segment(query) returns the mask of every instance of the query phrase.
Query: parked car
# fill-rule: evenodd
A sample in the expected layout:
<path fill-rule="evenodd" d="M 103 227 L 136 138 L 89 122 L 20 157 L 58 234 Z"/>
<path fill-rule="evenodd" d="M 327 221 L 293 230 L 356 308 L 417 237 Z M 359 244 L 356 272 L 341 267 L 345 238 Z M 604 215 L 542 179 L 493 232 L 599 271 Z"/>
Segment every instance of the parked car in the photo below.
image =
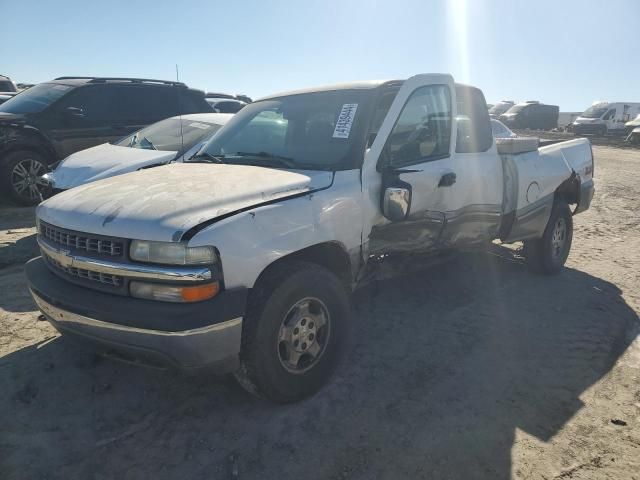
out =
<path fill-rule="evenodd" d="M 571 125 L 571 131 L 577 134 L 594 134 L 598 135 L 615 134 L 625 134 L 625 123 L 640 114 L 640 103 L 628 102 L 600 102 L 593 105 L 579 116 Z"/>
<path fill-rule="evenodd" d="M 577 139 L 538 149 L 537 138 L 494 139 L 483 94 L 478 88 L 456 84 L 450 75 L 425 74 L 402 81 L 348 83 L 274 95 L 247 105 L 188 162 L 138 171 L 84 185 L 46 200 L 36 210 L 41 256 L 27 263 L 25 269 L 32 297 L 49 322 L 66 336 L 75 336 L 122 359 L 194 370 L 233 372 L 245 389 L 278 402 L 293 402 L 316 392 L 331 376 L 343 348 L 350 319 L 349 292 L 367 272 L 368 259 L 396 252 L 436 253 L 483 245 L 494 238 L 507 242 L 523 241 L 527 265 L 535 272 L 551 274 L 561 270 L 571 249 L 574 215 L 588 209 L 593 195 L 593 159 L 588 139 Z M 459 115 L 470 119 L 467 134 L 459 137 L 453 104 Z"/>
<path fill-rule="evenodd" d="M 625 133 L 626 135 L 625 140 L 630 143 L 635 144 L 640 144 L 640 114 L 638 114 L 636 118 L 630 121 L 625 124 Z"/>
<path fill-rule="evenodd" d="M 248 102 L 244 101 L 233 95 L 216 93 L 207 93 L 205 96 L 206 101 L 210 104 L 214 111 L 220 113 L 236 113 L 242 109 Z"/>
<path fill-rule="evenodd" d="M 510 128 L 523 129 L 548 130 L 556 128 L 558 124 L 559 106 L 542 104 L 536 101 L 528 101 L 513 106 L 505 113 L 500 115 L 499 119 Z"/>
<path fill-rule="evenodd" d="M 52 81 L 40 84 L 22 92 L 0 106 L 0 192 L 7 198 L 24 205 L 39 203 L 42 197 L 42 190 L 47 187 L 41 178 L 51 165 L 75 152 L 103 143 L 113 141 L 154 122 L 176 115 L 212 111 L 202 91 L 189 89 L 183 83 L 145 79 L 82 77 L 61 77 Z"/>
<path fill-rule="evenodd" d="M 50 185 L 54 193 L 105 178 L 172 162 L 181 162 L 190 157 L 233 116 L 233 114 L 201 113 L 172 117 L 153 124 L 115 142 L 107 143 L 74 153 L 59 163 L 53 172 L 45 174 L 44 178 Z"/>
<path fill-rule="evenodd" d="M 509 109 L 515 105 L 515 102 L 511 100 L 502 100 L 488 109 L 490 117 L 493 118 L 498 119 L 500 115 L 507 112 Z"/>
<path fill-rule="evenodd" d="M 17 92 L 18 90 L 15 84 L 9 77 L 4 75 L 0 75 L 0 91 L 1 93 L 10 92 Z"/>
<path fill-rule="evenodd" d="M 518 136 L 507 127 L 503 123 L 493 118 L 491 120 L 491 126 L 494 138 L 514 138 Z"/>

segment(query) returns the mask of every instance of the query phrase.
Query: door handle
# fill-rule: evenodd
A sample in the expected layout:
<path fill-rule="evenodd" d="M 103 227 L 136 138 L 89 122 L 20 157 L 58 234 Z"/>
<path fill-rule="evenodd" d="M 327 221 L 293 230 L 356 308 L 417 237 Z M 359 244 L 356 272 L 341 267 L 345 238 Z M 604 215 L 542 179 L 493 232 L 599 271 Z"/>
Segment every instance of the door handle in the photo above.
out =
<path fill-rule="evenodd" d="M 456 183 L 457 175 L 453 172 L 448 172 L 450 173 L 443 174 L 439 182 L 438 187 L 446 187 L 451 186 Z"/>

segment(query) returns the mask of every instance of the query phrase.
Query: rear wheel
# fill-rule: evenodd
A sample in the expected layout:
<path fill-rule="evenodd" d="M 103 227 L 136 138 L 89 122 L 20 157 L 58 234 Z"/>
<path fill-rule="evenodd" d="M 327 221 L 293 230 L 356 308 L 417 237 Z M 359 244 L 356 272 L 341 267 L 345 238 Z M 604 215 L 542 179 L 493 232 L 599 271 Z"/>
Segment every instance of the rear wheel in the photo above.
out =
<path fill-rule="evenodd" d="M 284 263 L 266 274 L 255 288 L 244 320 L 241 359 L 241 367 L 235 376 L 242 387 L 254 394 L 278 402 L 293 402 L 311 395 L 324 385 L 334 371 L 344 344 L 349 313 L 349 304 L 345 288 L 333 273 L 315 264 L 297 261 Z"/>
<path fill-rule="evenodd" d="M 543 235 L 541 239 L 528 240 L 524 242 L 524 253 L 527 265 L 532 272 L 544 274 L 556 274 L 561 270 L 565 263 L 569 254 L 572 242 L 573 230 L 572 216 L 571 211 L 567 203 L 561 201 L 554 204 L 551 214 Z"/>
<path fill-rule="evenodd" d="M 0 169 L 0 181 L 3 185 L 2 192 L 5 197 L 10 200 L 21 205 L 36 205 L 47 197 L 49 188 L 47 182 L 40 178 L 49 170 L 45 158 L 41 155 L 31 151 L 26 150 L 13 152 L 7 155 Z"/>

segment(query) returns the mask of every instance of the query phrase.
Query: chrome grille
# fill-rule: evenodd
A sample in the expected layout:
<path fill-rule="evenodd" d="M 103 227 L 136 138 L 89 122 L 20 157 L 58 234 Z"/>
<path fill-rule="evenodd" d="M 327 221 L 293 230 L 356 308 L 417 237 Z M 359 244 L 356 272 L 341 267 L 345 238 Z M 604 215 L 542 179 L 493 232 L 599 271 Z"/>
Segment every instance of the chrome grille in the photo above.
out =
<path fill-rule="evenodd" d="M 123 243 L 118 241 L 100 238 L 89 234 L 61 229 L 41 221 L 40 226 L 40 233 L 43 237 L 59 246 L 69 247 L 90 252 L 115 256 L 122 256 L 124 250 Z"/>
<path fill-rule="evenodd" d="M 55 260 L 47 256 L 45 256 L 48 262 L 56 268 L 64 272 L 69 275 L 82 279 L 86 279 L 115 287 L 120 287 L 123 282 L 123 277 L 115 275 L 102 273 L 74 267 L 66 267 Z"/>

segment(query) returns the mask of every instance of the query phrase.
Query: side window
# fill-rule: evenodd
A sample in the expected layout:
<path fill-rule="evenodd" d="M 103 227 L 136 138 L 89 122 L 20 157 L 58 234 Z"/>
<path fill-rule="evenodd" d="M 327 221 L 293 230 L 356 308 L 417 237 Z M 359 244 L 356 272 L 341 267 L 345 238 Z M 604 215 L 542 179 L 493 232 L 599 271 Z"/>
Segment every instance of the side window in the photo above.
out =
<path fill-rule="evenodd" d="M 114 86 L 115 94 L 115 101 L 117 105 L 118 119 L 118 123 L 134 125 L 146 125 L 178 114 L 177 93 L 176 89 L 171 87 L 141 86 L 128 86 L 121 85 Z"/>
<path fill-rule="evenodd" d="M 494 136 L 497 136 L 502 135 L 506 133 L 501 124 L 500 124 L 496 122 L 491 122 L 492 131 Z M 458 139 L 456 151 L 460 151 L 458 149 L 458 145 L 460 144 L 460 140 Z"/>
<path fill-rule="evenodd" d="M 401 166 L 415 164 L 447 157 L 450 153 L 450 140 L 452 119 L 450 91 L 446 85 L 432 85 L 419 88 L 412 93 L 404 107 L 387 141 L 384 151 L 390 165 L 395 166 Z"/>
<path fill-rule="evenodd" d="M 221 101 L 216 104 L 214 110 L 220 113 L 237 113 L 244 106 L 242 103 L 231 101 Z"/>
<path fill-rule="evenodd" d="M 203 95 L 185 89 L 180 91 L 179 95 L 180 105 L 180 112 L 171 115 L 177 115 L 178 113 L 185 114 L 208 112 L 214 111 L 206 101 Z"/>
<path fill-rule="evenodd" d="M 72 117 L 73 123 L 82 126 L 92 127 L 109 125 L 113 117 L 112 103 L 109 89 L 102 85 L 89 86 L 81 87 L 62 98 L 56 107 L 58 111 L 63 112 L 70 107 L 79 109 L 77 116 Z"/>
<path fill-rule="evenodd" d="M 610 109 L 605 115 L 603 118 L 603 120 L 608 120 L 612 119 L 615 115 L 616 111 L 615 109 Z"/>
<path fill-rule="evenodd" d="M 456 86 L 457 109 L 458 117 L 457 119 L 458 127 L 456 146 L 456 153 L 475 153 L 487 151 L 493 144 L 492 128 L 484 96 L 482 92 L 477 88 L 462 86 Z"/>

